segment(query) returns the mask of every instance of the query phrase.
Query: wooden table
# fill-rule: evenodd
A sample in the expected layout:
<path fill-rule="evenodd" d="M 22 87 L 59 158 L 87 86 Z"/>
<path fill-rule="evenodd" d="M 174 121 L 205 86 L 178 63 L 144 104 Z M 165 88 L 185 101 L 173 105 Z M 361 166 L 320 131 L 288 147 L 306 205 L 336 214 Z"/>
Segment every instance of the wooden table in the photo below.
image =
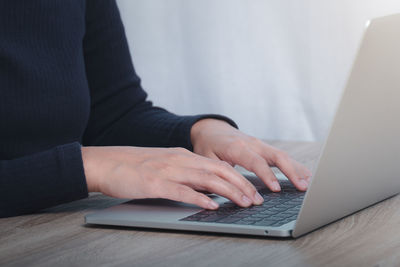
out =
<path fill-rule="evenodd" d="M 400 197 L 395 197 L 295 240 L 291 239 L 282 240 L 243 236 L 138 229 L 115 227 L 94 227 L 84 225 L 84 214 L 114 205 L 122 201 L 94 194 L 87 199 L 60 206 L 38 214 L 11 218 L 0 219 L 0 266 L 191 266 L 310 266 L 400 266 Z M 288 151 L 293 157 L 311 167 L 315 162 L 320 149 L 320 144 L 293 142 L 269 142 Z"/>

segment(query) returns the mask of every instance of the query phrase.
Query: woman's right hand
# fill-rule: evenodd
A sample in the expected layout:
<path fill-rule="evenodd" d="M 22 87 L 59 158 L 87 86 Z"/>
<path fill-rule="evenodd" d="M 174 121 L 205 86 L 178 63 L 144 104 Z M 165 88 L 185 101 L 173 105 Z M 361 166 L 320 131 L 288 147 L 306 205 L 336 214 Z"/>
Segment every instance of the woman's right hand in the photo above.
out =
<path fill-rule="evenodd" d="M 162 198 L 194 204 L 206 209 L 218 209 L 218 204 L 204 194 L 196 191 L 206 191 L 218 194 L 231 200 L 241 207 L 247 207 L 253 204 L 259 205 L 264 201 L 253 185 L 230 165 L 223 161 L 210 159 L 193 153 L 183 148 L 152 148 L 130 147 L 82 147 L 82 155 L 87 183 L 89 192 L 100 192 L 111 197 L 135 199 L 152 198 Z"/>

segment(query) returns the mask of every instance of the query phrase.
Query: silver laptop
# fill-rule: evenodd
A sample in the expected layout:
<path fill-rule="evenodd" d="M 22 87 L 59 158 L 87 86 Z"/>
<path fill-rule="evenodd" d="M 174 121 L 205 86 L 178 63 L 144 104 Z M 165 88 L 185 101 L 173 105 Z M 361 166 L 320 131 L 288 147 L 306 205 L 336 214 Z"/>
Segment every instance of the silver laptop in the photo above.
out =
<path fill-rule="evenodd" d="M 400 14 L 374 19 L 369 21 L 339 106 L 328 136 L 307 192 L 299 192 L 282 178 L 282 193 L 273 193 L 265 188 L 259 188 L 265 200 L 263 205 L 246 208 L 240 208 L 221 196 L 212 196 L 221 205 L 217 211 L 207 211 L 191 205 L 160 199 L 130 201 L 86 216 L 86 223 L 94 224 L 196 231 L 282 237 L 297 237 L 400 193 Z"/>

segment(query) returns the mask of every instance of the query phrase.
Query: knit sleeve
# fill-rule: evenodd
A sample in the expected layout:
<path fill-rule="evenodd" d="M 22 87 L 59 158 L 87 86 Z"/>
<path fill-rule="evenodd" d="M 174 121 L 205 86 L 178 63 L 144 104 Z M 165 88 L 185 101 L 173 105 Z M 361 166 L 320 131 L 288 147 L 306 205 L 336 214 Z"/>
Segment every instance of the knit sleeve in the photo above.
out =
<path fill-rule="evenodd" d="M 224 120 L 233 126 L 237 127 L 233 121 L 226 117 L 214 114 L 191 116 L 178 116 L 154 105 L 147 100 L 147 96 L 141 86 L 141 82 L 134 69 L 131 59 L 123 26 L 115 0 L 87 0 L 86 15 L 86 34 L 84 40 L 84 52 L 86 72 L 91 94 L 91 113 L 88 125 L 83 140 L 83 145 L 119 145 L 142 146 L 173 147 L 183 147 L 191 150 L 190 131 L 192 125 L 200 119 L 209 118 Z"/>
<path fill-rule="evenodd" d="M 81 147 L 79 143 L 72 143 L 63 145 L 39 153 L 10 160 L 0 160 L 0 217 L 6 217 L 30 213 L 63 203 L 84 198 L 88 195 L 81 154 Z"/>

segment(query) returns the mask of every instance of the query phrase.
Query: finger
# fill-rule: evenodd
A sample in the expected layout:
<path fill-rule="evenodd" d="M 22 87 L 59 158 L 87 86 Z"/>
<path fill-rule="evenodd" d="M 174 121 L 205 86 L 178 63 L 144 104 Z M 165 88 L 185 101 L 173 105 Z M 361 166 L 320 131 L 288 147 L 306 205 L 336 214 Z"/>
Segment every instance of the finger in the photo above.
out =
<path fill-rule="evenodd" d="M 238 188 L 232 184 L 218 176 L 214 173 L 210 171 L 204 170 L 194 170 L 189 168 L 183 171 L 183 175 L 184 179 L 180 179 L 176 177 L 169 178 L 177 182 L 193 188 L 197 190 L 206 190 L 209 192 L 215 193 L 233 201 L 238 205 L 242 207 L 247 207 L 253 204 L 253 201 L 248 197 Z"/>
<path fill-rule="evenodd" d="M 257 145 L 257 149 L 259 154 L 263 156 L 263 157 L 271 166 L 275 166 L 278 167 L 274 161 L 273 159 L 275 159 L 277 154 L 282 153 L 284 154 L 283 158 L 289 158 L 291 162 L 294 166 L 295 170 L 299 175 L 302 179 L 304 179 L 307 181 L 311 180 L 310 179 L 312 174 L 310 170 L 302 164 L 301 164 L 295 160 L 290 158 L 286 153 L 267 144 L 261 141 L 261 145 Z"/>
<path fill-rule="evenodd" d="M 219 160 L 217 161 L 221 160 L 217 157 L 218 156 L 213 153 L 209 153 L 205 155 L 205 157 L 213 160 Z"/>
<path fill-rule="evenodd" d="M 228 155 L 235 163 L 256 174 L 271 190 L 278 193 L 281 189 L 278 181 L 265 159 L 259 155 L 249 149 L 245 147 L 235 148 L 230 151 L 230 155 Z"/>
<path fill-rule="evenodd" d="M 220 177 L 229 183 L 240 189 L 246 196 L 252 200 L 253 204 L 260 205 L 264 201 L 260 194 L 257 191 L 254 185 L 247 179 L 236 170 L 228 163 L 224 161 L 213 161 L 212 164 L 212 171 Z"/>
<path fill-rule="evenodd" d="M 156 193 L 159 198 L 163 198 L 172 200 L 196 205 L 201 207 L 205 209 L 215 210 L 219 207 L 218 203 L 217 203 L 210 198 L 203 194 L 196 191 L 185 185 L 175 183 L 167 181 L 164 181 L 158 190 L 158 194 Z"/>
<path fill-rule="evenodd" d="M 271 161 L 272 159 L 272 163 L 281 170 L 290 181 L 294 184 L 296 188 L 302 191 L 306 191 L 308 187 L 308 183 L 305 179 L 305 174 L 298 170 L 298 166 L 296 166 L 295 161 L 290 158 L 286 153 L 277 149 L 273 149 L 275 150 L 272 155 L 270 151 L 262 153 L 263 156 L 266 157 L 268 156 L 268 160 Z"/>
<path fill-rule="evenodd" d="M 229 162 L 225 160 L 220 158 L 214 153 L 208 153 L 210 154 L 206 154 L 205 157 L 218 161 L 223 161 L 228 163 L 231 167 L 235 167 L 235 164 L 233 162 Z"/>
<path fill-rule="evenodd" d="M 301 173 L 303 178 L 309 183 L 312 175 L 311 171 L 306 167 L 300 163 L 296 161 L 294 161 L 295 167 L 298 173 Z"/>
<path fill-rule="evenodd" d="M 211 172 L 219 176 L 228 182 L 231 183 L 241 191 L 251 200 L 253 204 L 259 205 L 263 202 L 263 198 L 258 193 L 256 189 L 253 184 L 252 184 L 232 167 L 229 163 L 219 160 L 214 160 L 201 156 L 193 154 L 193 156 L 187 158 L 181 162 L 182 166 L 200 170 L 204 172 Z M 194 174 L 188 174 L 189 177 Z"/>

